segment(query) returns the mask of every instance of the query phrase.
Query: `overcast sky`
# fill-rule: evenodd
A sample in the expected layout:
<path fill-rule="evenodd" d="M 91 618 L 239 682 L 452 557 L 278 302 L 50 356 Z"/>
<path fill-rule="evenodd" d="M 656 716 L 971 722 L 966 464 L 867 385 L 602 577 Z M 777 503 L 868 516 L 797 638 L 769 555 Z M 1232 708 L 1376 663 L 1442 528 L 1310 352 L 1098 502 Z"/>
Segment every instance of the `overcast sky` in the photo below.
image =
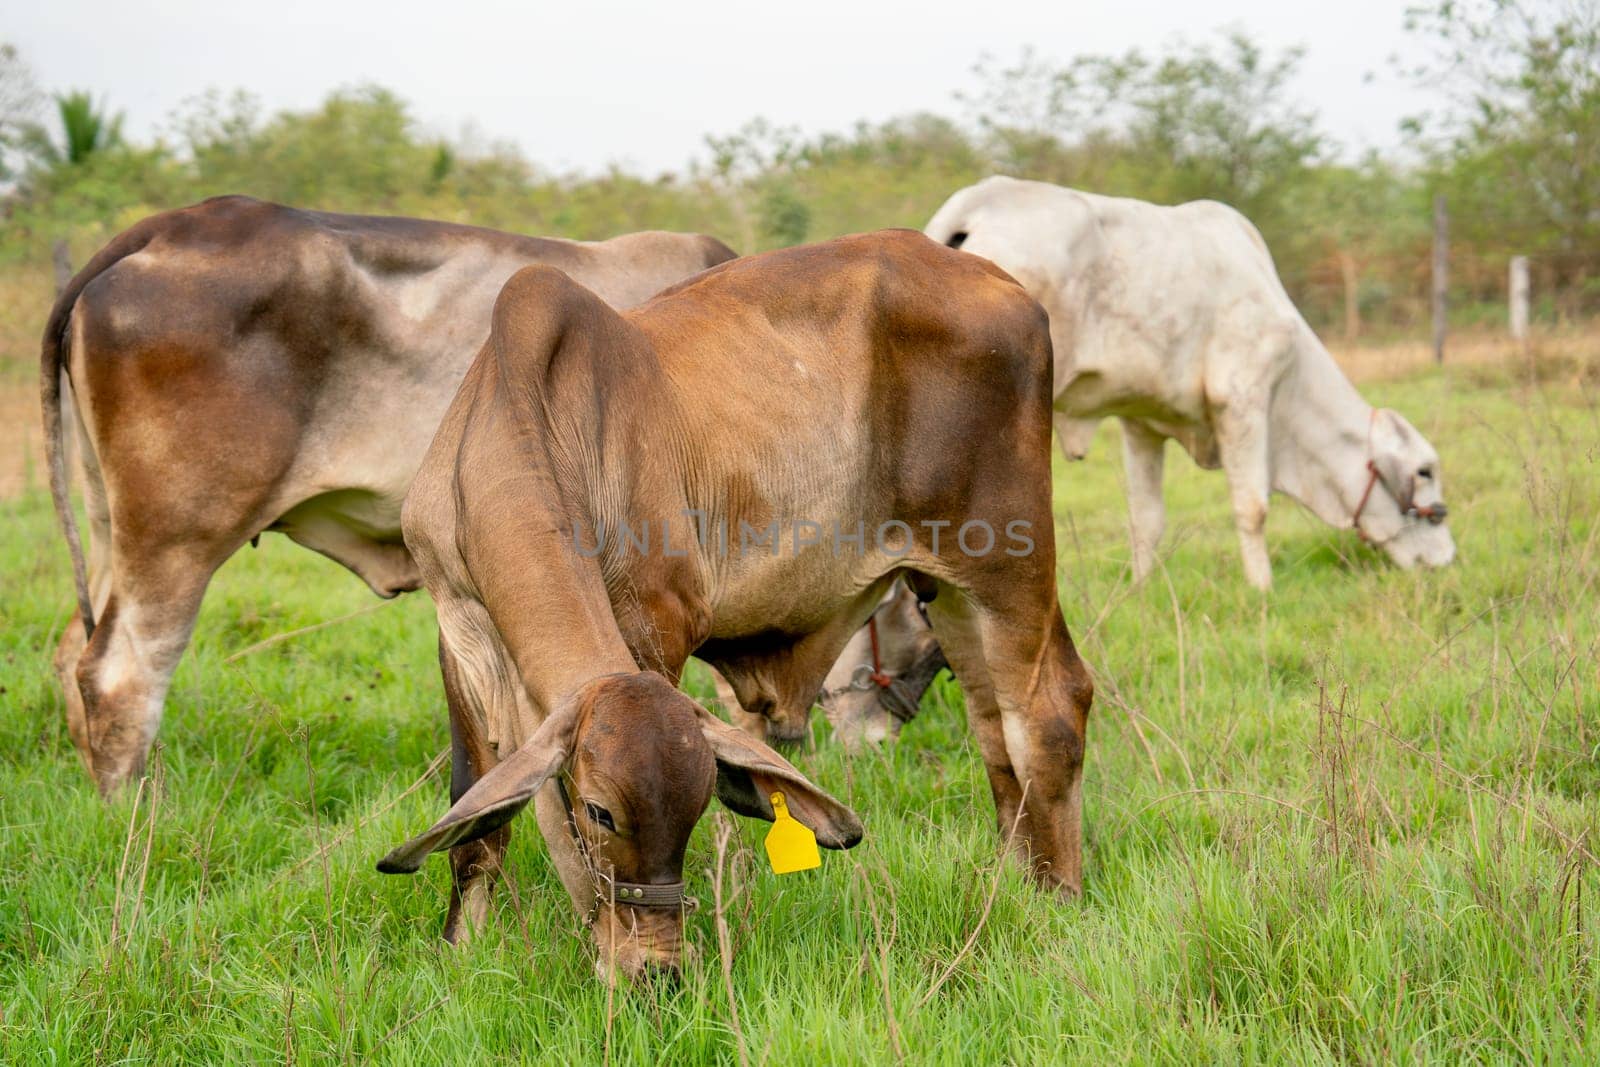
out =
<path fill-rule="evenodd" d="M 1401 28 L 1407 0 L 1348 0 L 1317 4 L 1287 0 L 1098 0 L 926 2 L 695 0 L 620 3 L 465 0 L 278 0 L 245 4 L 221 0 L 7 0 L 0 37 L 19 46 L 46 90 L 91 89 L 127 115 L 127 132 L 142 140 L 162 131 L 175 107 L 210 88 L 250 90 L 270 109 L 313 107 L 332 88 L 370 81 L 398 91 L 426 128 L 453 136 L 469 122 L 486 138 L 516 142 L 535 162 L 554 169 L 598 170 L 614 162 L 644 172 L 679 168 L 703 152 L 704 133 L 727 133 L 757 115 L 813 133 L 919 110 L 962 115 L 953 93 L 973 86 L 971 67 L 983 52 L 1011 61 L 1029 44 L 1042 56 L 1063 62 L 1076 54 L 1155 50 L 1179 36 L 1203 40 L 1222 27 L 1238 27 L 1271 49 L 1303 44 L 1308 51 L 1296 92 L 1347 152 L 1398 144 L 1397 121 L 1430 101 L 1395 78 L 1388 57 L 1413 50 Z"/>

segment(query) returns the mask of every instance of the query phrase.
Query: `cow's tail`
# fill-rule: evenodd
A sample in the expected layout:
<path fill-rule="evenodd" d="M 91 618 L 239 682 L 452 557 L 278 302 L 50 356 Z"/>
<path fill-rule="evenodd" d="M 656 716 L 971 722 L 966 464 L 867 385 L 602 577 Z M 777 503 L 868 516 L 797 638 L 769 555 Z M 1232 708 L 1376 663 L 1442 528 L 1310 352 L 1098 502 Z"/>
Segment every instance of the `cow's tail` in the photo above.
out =
<path fill-rule="evenodd" d="M 95 623 L 84 550 L 71 498 L 65 445 L 62 379 L 68 367 L 67 353 L 72 314 L 78 299 L 87 285 L 116 262 L 142 249 L 152 237 L 154 228 L 144 223 L 123 233 L 100 251 L 60 292 L 51 311 L 42 340 L 40 371 L 44 448 L 51 493 L 57 518 L 69 545 L 77 597 L 86 640 L 92 636 Z"/>

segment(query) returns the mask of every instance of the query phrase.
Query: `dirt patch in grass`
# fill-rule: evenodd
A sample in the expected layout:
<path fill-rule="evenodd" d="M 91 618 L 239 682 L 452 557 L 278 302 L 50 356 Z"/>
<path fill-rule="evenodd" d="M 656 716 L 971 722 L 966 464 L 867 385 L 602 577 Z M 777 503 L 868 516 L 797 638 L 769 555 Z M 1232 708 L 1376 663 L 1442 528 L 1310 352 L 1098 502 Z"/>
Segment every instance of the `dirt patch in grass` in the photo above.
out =
<path fill-rule="evenodd" d="M 19 382 L 5 381 L 0 387 L 0 499 L 9 498 L 29 488 L 45 484 L 42 456 L 42 443 L 38 391 Z"/>
<path fill-rule="evenodd" d="M 29 487 L 44 484 L 37 375 L 40 336 L 53 300 L 53 282 L 49 271 L 11 265 L 0 270 L 0 499 L 9 498 Z"/>
<path fill-rule="evenodd" d="M 1590 326 L 1536 333 L 1521 345 L 1502 333 L 1465 334 L 1446 340 L 1445 366 L 1471 368 L 1471 379 L 1478 384 L 1498 384 L 1501 380 L 1589 381 L 1600 378 L 1600 330 Z M 1430 340 L 1396 340 L 1369 344 L 1332 342 L 1328 346 L 1337 363 L 1353 381 L 1390 381 L 1409 377 L 1435 366 Z"/>

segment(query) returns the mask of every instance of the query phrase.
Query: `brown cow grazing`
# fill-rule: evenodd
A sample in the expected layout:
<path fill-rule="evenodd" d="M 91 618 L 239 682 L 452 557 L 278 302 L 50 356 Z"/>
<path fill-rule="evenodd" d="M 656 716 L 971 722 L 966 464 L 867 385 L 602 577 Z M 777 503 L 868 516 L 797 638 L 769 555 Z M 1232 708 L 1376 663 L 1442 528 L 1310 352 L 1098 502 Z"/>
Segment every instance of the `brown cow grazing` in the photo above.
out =
<path fill-rule="evenodd" d="M 743 705 L 779 739 L 799 737 L 824 674 L 897 576 L 905 575 L 930 603 L 930 619 L 965 690 L 1003 832 L 1041 881 L 1073 894 L 1081 887 L 1080 776 L 1091 685 L 1058 609 L 1050 501 L 1051 365 L 1048 326 L 1041 308 L 998 268 L 907 231 L 885 231 L 725 263 L 621 315 L 557 271 L 532 267 L 514 275 L 497 301 L 489 339 L 442 423 L 404 506 L 404 534 L 437 605 L 455 752 L 454 806 L 437 826 L 385 858 L 382 870 L 414 871 L 428 852 L 449 847 L 455 886 L 445 933 L 457 939 L 476 921 L 505 845 L 504 822 L 533 797 L 545 840 L 578 910 L 594 919 L 602 969 L 675 965 L 680 945 L 681 855 L 709 793 L 708 748 L 719 768 L 717 791 L 735 810 L 771 819 L 770 791 L 782 787 L 792 812 L 829 847 L 849 847 L 860 834 L 853 816 L 804 782 L 776 753 L 713 719 L 670 686 L 692 653 L 723 672 Z"/>
<path fill-rule="evenodd" d="M 212 574 L 232 553 L 265 530 L 276 530 L 348 567 L 385 598 L 419 587 L 420 579 L 400 537 L 399 506 L 443 412 L 484 338 L 494 298 L 508 276 L 531 263 L 559 267 L 617 306 L 627 306 L 734 254 L 714 238 L 646 232 L 595 244 L 529 238 L 438 222 L 301 211 L 241 197 L 225 197 L 144 220 L 113 240 L 73 279 L 52 310 L 43 341 L 42 384 L 46 449 L 56 506 L 72 551 L 81 620 L 67 627 L 56 655 L 73 741 L 104 792 L 139 774 L 160 721 L 166 693 Z M 87 568 L 69 503 L 63 425 L 78 423 L 90 530 Z"/>

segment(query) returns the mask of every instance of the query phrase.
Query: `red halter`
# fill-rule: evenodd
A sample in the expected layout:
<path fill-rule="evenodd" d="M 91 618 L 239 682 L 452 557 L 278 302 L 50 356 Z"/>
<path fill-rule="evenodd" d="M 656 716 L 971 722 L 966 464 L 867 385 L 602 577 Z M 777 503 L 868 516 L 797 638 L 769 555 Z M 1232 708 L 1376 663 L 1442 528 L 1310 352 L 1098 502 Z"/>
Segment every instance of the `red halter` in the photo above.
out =
<path fill-rule="evenodd" d="M 1353 528 L 1364 543 L 1373 544 L 1372 540 L 1359 525 L 1359 520 L 1371 496 L 1373 489 L 1380 479 L 1380 474 L 1372 457 L 1372 428 L 1380 409 L 1373 408 L 1369 420 L 1366 467 L 1369 473 L 1368 481 L 1353 514 L 1351 522 Z M 1434 525 L 1442 523 L 1448 515 L 1448 507 L 1442 502 L 1424 507 L 1418 507 L 1414 504 L 1400 504 L 1404 516 L 1423 519 Z"/>
<path fill-rule="evenodd" d="M 878 631 L 875 612 L 869 619 L 868 626 L 872 657 L 872 669 L 868 677 L 881 688 L 887 689 L 893 684 L 894 678 L 882 669 Z"/>
<path fill-rule="evenodd" d="M 1374 462 L 1369 459 L 1366 465 L 1370 475 L 1359 502 L 1352 517 L 1352 527 L 1364 543 L 1372 543 L 1371 539 L 1359 525 L 1359 520 L 1370 497 L 1373 489 L 1379 480 L 1380 475 Z"/>

